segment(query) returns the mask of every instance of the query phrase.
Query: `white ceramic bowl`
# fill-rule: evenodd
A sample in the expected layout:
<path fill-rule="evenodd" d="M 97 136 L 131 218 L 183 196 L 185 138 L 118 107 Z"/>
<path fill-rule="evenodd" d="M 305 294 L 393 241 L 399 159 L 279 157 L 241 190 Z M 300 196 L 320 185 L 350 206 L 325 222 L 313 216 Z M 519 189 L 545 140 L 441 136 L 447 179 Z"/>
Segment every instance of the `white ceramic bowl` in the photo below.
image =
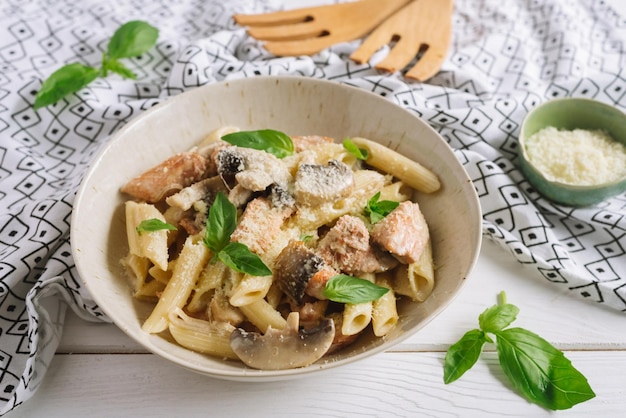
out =
<path fill-rule="evenodd" d="M 98 155 L 83 181 L 76 197 L 71 223 L 72 252 L 80 277 L 98 305 L 120 329 L 150 351 L 185 368 L 214 377 L 254 381 L 283 379 L 341 366 L 389 349 L 415 333 L 446 308 L 463 286 L 476 261 L 481 243 L 481 214 L 477 194 L 467 174 L 445 141 L 431 128 L 415 115 L 376 95 L 357 88 L 332 82 L 296 77 L 259 77 L 207 85 L 169 99 L 131 121 L 116 134 Z M 211 131 L 222 126 L 236 126 L 245 130 L 271 128 L 293 135 L 317 134 L 342 139 L 348 136 L 361 136 L 380 142 L 429 167 L 439 176 L 442 186 L 436 193 L 416 196 L 431 230 L 437 283 L 432 294 L 424 303 L 401 302 L 399 306 L 400 322 L 394 331 L 383 340 L 366 334 L 351 346 L 304 368 L 276 371 L 251 370 L 239 362 L 222 360 L 192 352 L 159 335 L 148 335 L 140 329 L 154 305 L 133 299 L 119 260 L 127 253 L 123 205 L 125 198 L 118 189 L 130 179 L 174 154 L 189 148 Z"/>

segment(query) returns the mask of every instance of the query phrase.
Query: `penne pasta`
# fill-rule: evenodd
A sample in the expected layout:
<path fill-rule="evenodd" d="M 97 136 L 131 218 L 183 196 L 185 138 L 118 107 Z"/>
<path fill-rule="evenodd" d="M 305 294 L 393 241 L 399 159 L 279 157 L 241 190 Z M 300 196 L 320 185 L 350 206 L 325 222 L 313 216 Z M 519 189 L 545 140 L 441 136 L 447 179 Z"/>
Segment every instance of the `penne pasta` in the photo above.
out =
<path fill-rule="evenodd" d="M 152 300 L 157 299 L 158 293 L 162 291 L 164 287 L 164 284 L 154 279 L 151 273 L 154 269 L 159 270 L 158 267 L 154 266 L 150 267 L 151 265 L 150 261 L 146 258 L 137 256 L 133 254 L 127 254 L 129 255 L 122 260 L 122 264 L 131 277 L 131 286 L 133 297 L 140 299 Z"/>
<path fill-rule="evenodd" d="M 174 265 L 176 260 L 173 260 L 168 263 L 168 270 L 163 270 L 156 266 L 149 267 L 148 274 L 157 281 L 165 285 L 170 279 L 172 275 Z"/>
<path fill-rule="evenodd" d="M 411 199 L 411 189 L 404 183 L 400 181 L 397 181 L 383 187 L 380 191 L 381 194 L 379 200 L 387 200 L 401 202 Z"/>
<path fill-rule="evenodd" d="M 415 189 L 425 193 L 430 193 L 436 191 L 440 188 L 440 183 L 438 177 L 431 170 L 391 149 L 373 141 L 363 138 L 356 137 L 351 140 L 360 148 L 364 148 L 368 153 L 367 163 L 376 168 L 384 171 L 398 178 Z"/>
<path fill-rule="evenodd" d="M 346 304 L 343 313 L 343 319 L 341 333 L 348 336 L 357 334 L 364 330 L 370 323 L 372 319 L 372 302 L 365 302 L 358 304 Z"/>
<path fill-rule="evenodd" d="M 237 284 L 233 288 L 230 294 L 229 300 L 232 305 L 237 307 L 250 304 L 264 298 L 268 292 L 272 284 L 272 276 L 253 276 L 245 274 Z"/>
<path fill-rule="evenodd" d="M 131 284 L 131 289 L 134 297 L 138 297 L 138 295 L 145 284 L 147 279 L 150 266 L 150 262 L 147 258 L 135 255 L 136 254 L 129 253 L 125 258 L 121 260 L 121 263 L 125 268 L 129 276 Z"/>
<path fill-rule="evenodd" d="M 164 216 L 154 205 L 146 203 L 139 203 L 132 201 L 127 201 L 125 204 L 126 228 L 129 247 L 129 252 L 134 255 L 146 258 L 163 270 L 167 270 L 168 258 L 168 237 L 167 230 L 161 230 L 149 232 L 138 232 L 137 227 L 144 221 L 155 219 L 165 222 Z"/>
<path fill-rule="evenodd" d="M 213 323 L 188 316 L 181 309 L 177 308 L 168 315 L 169 330 L 176 342 L 182 346 L 197 352 L 223 358 L 238 359 L 237 355 L 232 350 L 230 344 L 230 335 L 235 327 L 227 323 Z"/>
<path fill-rule="evenodd" d="M 385 274 L 382 274 L 377 277 L 376 283 L 380 286 L 388 288 L 388 292 L 378 299 L 372 302 L 372 329 L 376 337 L 381 337 L 389 333 L 397 324 L 399 317 L 397 310 L 396 299 L 395 293 L 392 288 L 391 284 Z"/>
<path fill-rule="evenodd" d="M 142 284 L 142 286 L 138 288 L 134 294 L 134 297 L 138 299 L 144 299 L 153 300 L 157 299 L 160 292 L 162 292 L 165 286 L 164 284 L 155 280 L 151 280 Z"/>
<path fill-rule="evenodd" d="M 189 237 L 186 241 L 179 257 L 177 261 L 171 278 L 165 288 L 157 304 L 151 314 L 144 323 L 142 328 L 145 332 L 152 333 L 158 333 L 165 330 L 168 325 L 168 314 L 178 308 L 183 308 L 197 281 L 201 271 L 208 260 L 210 252 L 204 244 L 193 237 Z"/>
<path fill-rule="evenodd" d="M 434 268 L 433 264 L 431 242 L 429 241 L 417 262 L 407 265 L 402 265 L 397 268 L 393 284 L 393 288 L 398 294 L 410 297 L 413 301 L 422 302 L 431 294 L 434 286 Z"/>
<path fill-rule="evenodd" d="M 187 306 L 188 310 L 193 313 L 205 310 L 212 296 L 212 291 L 222 287 L 228 274 L 228 267 L 221 263 L 208 262 L 202 270 L 200 276 Z"/>
<path fill-rule="evenodd" d="M 275 329 L 282 329 L 286 326 L 286 321 L 281 314 L 264 299 L 261 299 L 250 304 L 238 307 L 250 322 L 263 332 L 270 326 Z"/>

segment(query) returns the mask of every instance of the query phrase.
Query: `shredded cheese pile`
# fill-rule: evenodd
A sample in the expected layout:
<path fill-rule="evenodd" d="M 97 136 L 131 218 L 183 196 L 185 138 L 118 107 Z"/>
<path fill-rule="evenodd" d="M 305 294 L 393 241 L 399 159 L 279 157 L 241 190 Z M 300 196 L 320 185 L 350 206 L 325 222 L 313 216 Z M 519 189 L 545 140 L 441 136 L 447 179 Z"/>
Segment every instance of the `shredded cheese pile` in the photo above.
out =
<path fill-rule="evenodd" d="M 605 131 L 576 129 L 571 131 L 557 129 L 553 127 L 547 127 L 530 136 L 526 141 L 526 151 L 530 162 L 549 180 L 578 186 L 596 185 L 614 182 L 626 177 L 626 146 L 612 139 Z"/>

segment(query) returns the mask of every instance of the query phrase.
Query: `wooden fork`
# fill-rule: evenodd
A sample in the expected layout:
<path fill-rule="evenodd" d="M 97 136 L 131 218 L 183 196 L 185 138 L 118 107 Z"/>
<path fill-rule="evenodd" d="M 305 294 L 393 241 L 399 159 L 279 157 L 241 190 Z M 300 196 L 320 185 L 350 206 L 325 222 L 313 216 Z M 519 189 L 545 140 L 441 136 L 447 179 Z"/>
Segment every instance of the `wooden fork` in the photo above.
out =
<path fill-rule="evenodd" d="M 424 81 L 432 77 L 438 72 L 446 57 L 452 35 L 452 25 L 451 18 L 453 10 L 453 0 L 414 0 L 395 13 L 373 31 L 355 52 L 349 58 L 358 63 L 365 63 L 383 45 L 396 42 L 385 59 L 375 65 L 376 69 L 392 72 L 400 70 L 408 65 L 419 54 L 418 62 L 404 75 L 408 78 Z"/>
<path fill-rule="evenodd" d="M 268 41 L 264 44 L 265 49 L 277 56 L 287 56 L 312 55 L 331 45 L 360 38 L 368 33 L 386 18 L 411 0 L 361 0 L 359 1 L 270 13 L 247 15 L 238 14 L 234 16 L 235 22 L 243 26 L 248 26 L 248 34 L 258 40 Z"/>

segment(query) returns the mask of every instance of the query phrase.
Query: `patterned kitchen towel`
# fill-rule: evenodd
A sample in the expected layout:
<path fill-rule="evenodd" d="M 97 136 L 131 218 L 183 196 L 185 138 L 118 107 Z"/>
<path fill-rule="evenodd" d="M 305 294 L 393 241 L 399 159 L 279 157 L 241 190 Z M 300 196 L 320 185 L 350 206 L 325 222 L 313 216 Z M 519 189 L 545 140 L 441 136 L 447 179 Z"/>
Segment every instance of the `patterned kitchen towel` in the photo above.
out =
<path fill-rule="evenodd" d="M 576 209 L 553 204 L 539 196 L 524 179 L 516 162 L 518 129 L 525 113 L 545 100 L 563 96 L 589 97 L 626 109 L 626 80 L 625 65 L 626 21 L 600 0 L 456 0 L 453 20 L 454 40 L 442 72 L 426 83 L 409 82 L 399 74 L 380 74 L 369 65 L 356 65 L 347 58 L 360 41 L 339 44 L 312 57 L 274 58 L 232 21 L 232 13 L 253 13 L 282 8 L 284 2 L 253 0 L 152 0 L 82 1 L 8 0 L 0 8 L 0 415 L 30 398 L 42 380 L 59 341 L 67 305 L 87 320 L 107 320 L 82 286 L 70 254 L 69 222 L 75 191 L 94 156 L 111 135 L 132 118 L 164 99 L 202 85 L 235 78 L 286 74 L 335 80 L 377 93 L 420 116 L 444 136 L 474 181 L 484 213 L 484 235 L 499 243 L 507 254 L 514 257 L 540 280 L 546 280 L 562 292 L 590 301 L 590 310 L 603 305 L 626 313 L 626 193 L 593 207 Z M 157 45 L 147 53 L 127 61 L 138 79 L 124 80 L 112 75 L 53 105 L 34 112 L 32 105 L 43 80 L 62 65 L 72 62 L 98 66 L 110 36 L 121 23 L 139 18 L 161 29 Z M 389 51 L 385 48 L 372 58 L 374 64 Z M 333 1 L 311 0 L 309 4 L 327 4 Z"/>

